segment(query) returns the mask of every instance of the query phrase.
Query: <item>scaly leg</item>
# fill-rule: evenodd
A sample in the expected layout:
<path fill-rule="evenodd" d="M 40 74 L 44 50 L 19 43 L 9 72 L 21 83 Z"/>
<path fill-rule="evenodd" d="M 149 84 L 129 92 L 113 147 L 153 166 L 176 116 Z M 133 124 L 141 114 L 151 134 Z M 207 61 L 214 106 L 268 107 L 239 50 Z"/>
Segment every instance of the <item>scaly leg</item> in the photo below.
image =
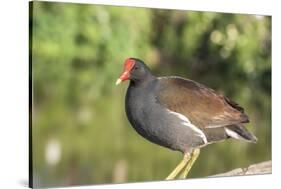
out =
<path fill-rule="evenodd" d="M 198 157 L 200 153 L 200 149 L 194 149 L 194 150 L 191 155 L 190 161 L 186 164 L 186 167 L 183 172 L 181 176 L 181 178 L 185 179 L 187 176 L 194 163 Z"/>
<path fill-rule="evenodd" d="M 173 179 L 179 174 L 189 161 L 190 159 L 190 154 L 185 154 L 182 161 L 178 164 L 176 168 L 172 171 L 166 179 L 167 180 L 171 180 Z"/>

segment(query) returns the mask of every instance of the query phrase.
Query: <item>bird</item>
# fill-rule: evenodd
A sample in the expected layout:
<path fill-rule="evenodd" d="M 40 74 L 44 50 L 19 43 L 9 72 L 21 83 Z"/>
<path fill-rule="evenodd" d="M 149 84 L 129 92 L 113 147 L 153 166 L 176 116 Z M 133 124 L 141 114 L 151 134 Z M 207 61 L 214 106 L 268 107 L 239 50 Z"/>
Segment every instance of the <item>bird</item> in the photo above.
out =
<path fill-rule="evenodd" d="M 147 65 L 141 60 L 137 58 L 127 58 L 124 63 L 123 72 L 116 82 L 118 86 L 122 81 L 130 80 L 125 97 L 125 110 L 128 120 L 137 133 L 149 141 L 172 150 L 181 152 L 184 158 L 166 178 L 166 180 L 171 180 L 179 177 L 183 179 L 187 178 L 189 172 L 200 153 L 200 149 L 210 144 L 225 140 L 231 138 L 238 140 L 242 140 L 253 143 L 257 142 L 256 136 L 246 129 L 245 124 L 249 123 L 249 119 L 244 110 L 240 105 L 212 89 L 204 85 L 192 80 L 177 76 L 156 77 L 152 73 Z"/>

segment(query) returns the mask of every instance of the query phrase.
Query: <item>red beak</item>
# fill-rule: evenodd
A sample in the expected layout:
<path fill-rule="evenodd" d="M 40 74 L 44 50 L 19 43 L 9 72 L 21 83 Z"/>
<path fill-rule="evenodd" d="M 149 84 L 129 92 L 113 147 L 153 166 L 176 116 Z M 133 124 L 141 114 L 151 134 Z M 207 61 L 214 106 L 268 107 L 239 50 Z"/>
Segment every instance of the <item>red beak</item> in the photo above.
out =
<path fill-rule="evenodd" d="M 134 60 L 130 58 L 126 59 L 126 60 L 124 64 L 124 70 L 120 77 L 117 79 L 116 84 L 117 85 L 119 84 L 123 81 L 130 79 L 130 72 L 134 66 L 135 64 L 135 60 Z"/>

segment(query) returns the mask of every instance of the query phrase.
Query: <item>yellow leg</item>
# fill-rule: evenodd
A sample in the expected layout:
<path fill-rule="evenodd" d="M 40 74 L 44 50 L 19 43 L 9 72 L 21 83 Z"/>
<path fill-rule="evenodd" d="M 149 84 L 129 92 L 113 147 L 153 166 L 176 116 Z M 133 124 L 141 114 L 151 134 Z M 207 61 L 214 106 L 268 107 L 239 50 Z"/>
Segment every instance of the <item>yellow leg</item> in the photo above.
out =
<path fill-rule="evenodd" d="M 185 154 L 183 159 L 177 166 L 169 175 L 166 179 L 167 180 L 171 180 L 173 179 L 179 174 L 189 161 L 190 159 L 190 154 Z"/>
<path fill-rule="evenodd" d="M 185 179 L 187 176 L 194 163 L 198 157 L 200 153 L 200 149 L 196 149 L 192 152 L 191 156 L 190 161 L 187 163 L 185 168 L 181 176 L 181 178 Z"/>

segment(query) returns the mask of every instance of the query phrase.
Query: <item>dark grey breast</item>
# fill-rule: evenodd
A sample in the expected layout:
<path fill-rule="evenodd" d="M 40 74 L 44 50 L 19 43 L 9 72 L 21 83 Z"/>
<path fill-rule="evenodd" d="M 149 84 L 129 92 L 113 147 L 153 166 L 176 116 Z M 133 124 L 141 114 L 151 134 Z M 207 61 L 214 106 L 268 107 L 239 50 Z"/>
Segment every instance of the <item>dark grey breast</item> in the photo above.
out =
<path fill-rule="evenodd" d="M 183 152 L 189 151 L 198 146 L 202 146 L 206 144 L 207 140 L 203 132 L 195 127 L 190 127 L 185 125 L 184 120 L 175 112 L 173 112 L 168 109 L 162 104 L 158 102 L 157 97 L 157 93 L 159 92 L 159 88 L 161 88 L 159 79 L 156 78 L 148 82 L 142 83 L 137 83 L 131 82 L 127 90 L 125 107 L 127 116 L 131 124 L 136 131 L 142 136 L 152 142 L 171 149 L 176 150 Z"/>

